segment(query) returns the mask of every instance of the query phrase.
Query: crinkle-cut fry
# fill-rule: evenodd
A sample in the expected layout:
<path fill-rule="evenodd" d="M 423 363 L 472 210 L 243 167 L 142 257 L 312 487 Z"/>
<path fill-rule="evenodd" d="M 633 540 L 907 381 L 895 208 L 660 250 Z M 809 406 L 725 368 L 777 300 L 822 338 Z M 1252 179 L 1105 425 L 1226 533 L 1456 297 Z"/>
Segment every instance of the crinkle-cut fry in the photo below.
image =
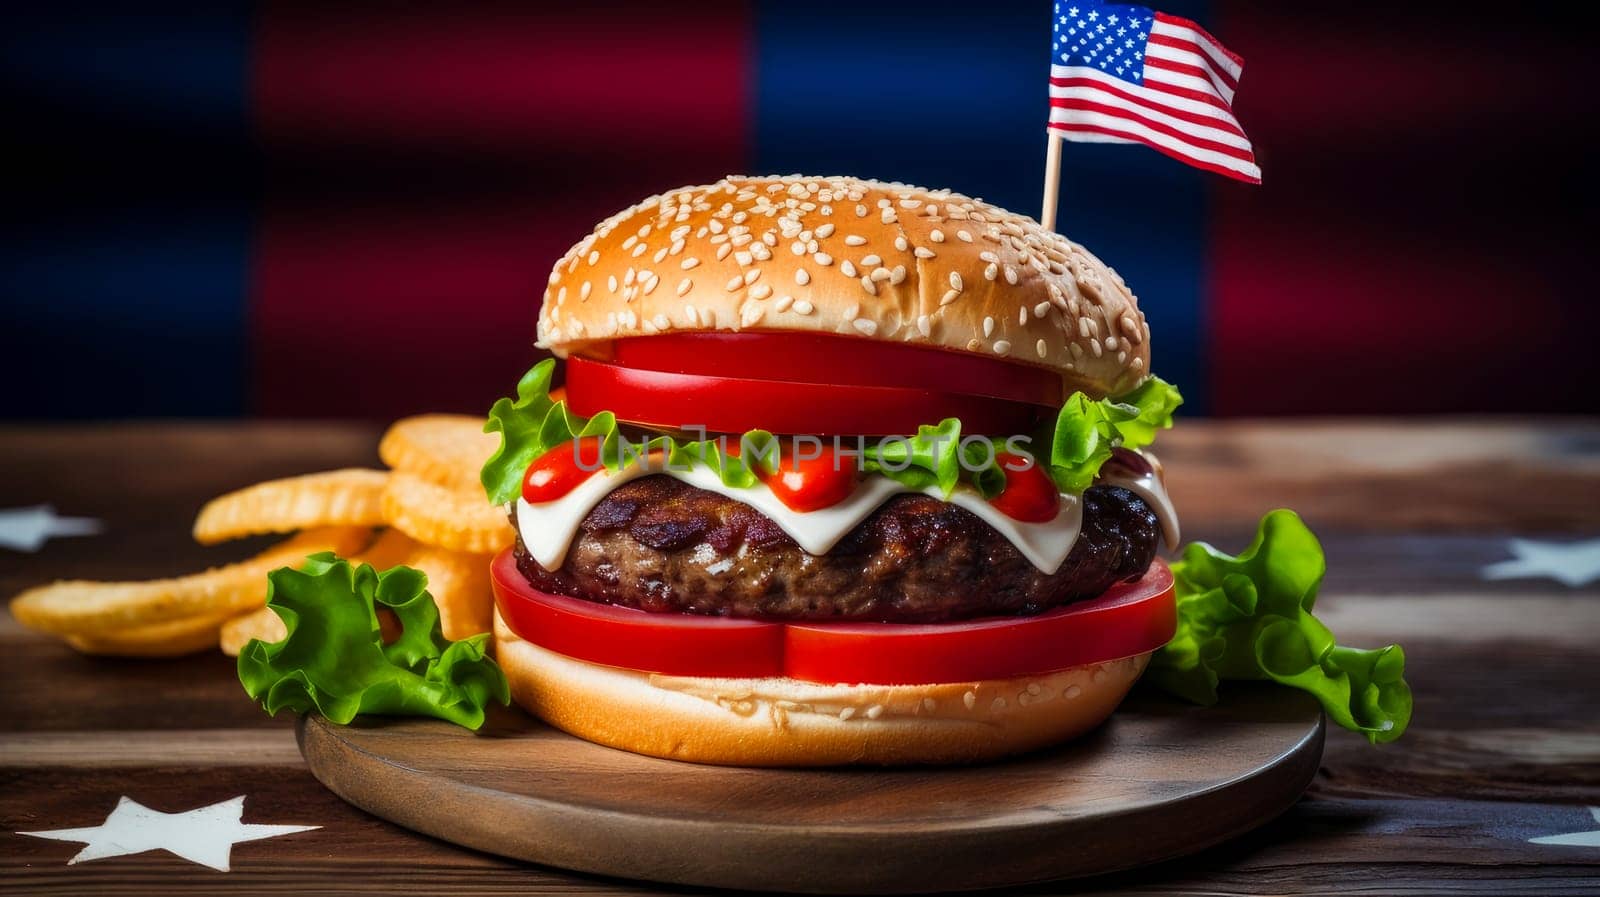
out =
<path fill-rule="evenodd" d="M 391 474 L 383 496 L 383 511 L 389 525 L 428 545 L 477 554 L 493 553 L 510 545 L 515 536 L 503 510 L 487 501 L 479 489 L 455 489 L 430 482 L 416 474 L 398 471 Z"/>
<path fill-rule="evenodd" d="M 442 632 L 446 638 L 454 641 L 491 630 L 492 622 L 493 599 L 489 576 L 491 555 L 469 553 L 422 545 L 403 563 L 427 574 L 427 589 L 439 610 Z"/>
<path fill-rule="evenodd" d="M 221 625 L 217 641 L 222 652 L 230 656 L 238 656 L 244 645 L 254 638 L 268 643 L 281 641 L 287 633 L 284 623 L 270 607 L 264 605 L 251 612 L 229 619 Z"/>
<path fill-rule="evenodd" d="M 251 535 L 286 532 L 328 526 L 376 526 L 382 523 L 382 495 L 388 472 L 354 467 L 264 482 L 220 496 L 207 503 L 196 518 L 193 530 L 194 539 L 203 544 L 211 544 Z"/>
<path fill-rule="evenodd" d="M 260 606 L 265 602 L 268 572 L 282 566 L 297 566 L 307 555 L 328 550 L 345 556 L 364 549 L 372 534 L 367 527 L 329 527 L 304 532 L 247 560 L 183 577 L 140 582 L 61 581 L 25 591 L 11 603 L 11 614 L 24 625 L 46 632 L 79 637 L 113 635 L 131 628 L 201 616 L 229 617 Z"/>
<path fill-rule="evenodd" d="M 498 435 L 484 432 L 485 418 L 464 415 L 428 414 L 404 418 L 391 425 L 380 442 L 379 454 L 384 463 L 397 470 L 415 474 L 431 482 L 462 489 L 480 489 L 480 469 L 499 445 Z"/>
<path fill-rule="evenodd" d="M 109 656 L 154 658 L 179 656 L 207 650 L 215 646 L 220 628 L 224 625 L 224 619 L 214 615 L 204 615 L 133 627 L 115 632 L 89 635 L 69 635 L 65 637 L 69 645 L 84 653 Z"/>

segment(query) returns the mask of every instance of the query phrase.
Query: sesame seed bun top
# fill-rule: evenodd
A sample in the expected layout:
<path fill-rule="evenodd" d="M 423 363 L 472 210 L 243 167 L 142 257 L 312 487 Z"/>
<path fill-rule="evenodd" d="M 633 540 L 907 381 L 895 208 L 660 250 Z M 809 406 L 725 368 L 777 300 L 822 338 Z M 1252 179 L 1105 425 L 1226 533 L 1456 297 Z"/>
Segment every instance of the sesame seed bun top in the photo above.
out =
<path fill-rule="evenodd" d="M 730 176 L 712 185 L 680 188 L 649 198 L 605 221 L 569 251 L 551 272 L 538 323 L 539 344 L 559 355 L 603 355 L 612 339 L 672 332 L 737 331 L 830 333 L 995 356 L 1059 372 L 1068 391 L 1081 390 L 1096 398 L 1136 387 L 1149 373 L 1149 328 L 1133 294 L 1116 273 L 1080 246 L 1028 218 L 956 193 L 847 177 L 781 177 Z"/>

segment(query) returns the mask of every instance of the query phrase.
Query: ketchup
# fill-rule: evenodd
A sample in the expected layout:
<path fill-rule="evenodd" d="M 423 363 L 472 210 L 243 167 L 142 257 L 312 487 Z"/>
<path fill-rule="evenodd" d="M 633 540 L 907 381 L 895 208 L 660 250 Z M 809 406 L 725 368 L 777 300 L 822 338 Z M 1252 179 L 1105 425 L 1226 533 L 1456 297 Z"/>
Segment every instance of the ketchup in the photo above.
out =
<path fill-rule="evenodd" d="M 538 504 L 556 500 L 566 495 L 600 469 L 600 457 L 601 441 L 599 437 L 585 437 L 579 440 L 566 442 L 551 449 L 535 460 L 526 471 L 522 488 L 522 498 L 530 504 Z"/>
<path fill-rule="evenodd" d="M 1002 452 L 997 455 L 997 460 L 1006 478 L 1006 484 L 1000 493 L 990 500 L 991 504 L 1007 516 L 1023 522 L 1042 523 L 1054 520 L 1059 511 L 1060 496 L 1057 486 L 1039 464 L 1030 458 L 1012 453 Z"/>

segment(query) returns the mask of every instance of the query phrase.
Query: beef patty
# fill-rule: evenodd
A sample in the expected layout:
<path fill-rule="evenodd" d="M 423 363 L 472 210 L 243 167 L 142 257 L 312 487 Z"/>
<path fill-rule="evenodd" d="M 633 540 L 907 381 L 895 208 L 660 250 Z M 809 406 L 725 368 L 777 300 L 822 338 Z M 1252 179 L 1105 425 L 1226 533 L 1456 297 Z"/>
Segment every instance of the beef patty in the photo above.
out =
<path fill-rule="evenodd" d="M 559 571 L 546 571 L 528 553 L 519 536 L 515 549 L 518 567 L 534 588 L 547 592 L 652 611 L 782 619 L 935 622 L 983 616 L 1030 614 L 1100 594 L 1116 583 L 1143 575 L 1155 555 L 1159 527 L 1154 512 L 1135 494 L 1119 487 L 1097 486 L 1085 492 L 1082 533 L 1067 559 L 1053 575 L 1038 570 L 1004 537 L 968 510 L 926 495 L 908 494 L 892 497 L 823 556 L 808 555 L 768 517 L 746 504 L 660 474 L 634 480 L 613 491 L 585 517 Z"/>

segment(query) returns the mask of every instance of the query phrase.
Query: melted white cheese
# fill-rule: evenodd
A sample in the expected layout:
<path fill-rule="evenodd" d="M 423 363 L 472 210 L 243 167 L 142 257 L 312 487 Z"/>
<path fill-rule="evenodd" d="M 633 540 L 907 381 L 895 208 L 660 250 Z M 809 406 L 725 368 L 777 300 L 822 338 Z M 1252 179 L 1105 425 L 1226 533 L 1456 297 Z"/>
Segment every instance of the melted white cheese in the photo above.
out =
<path fill-rule="evenodd" d="M 762 482 L 748 488 L 729 487 L 710 469 L 698 466 L 688 469 L 668 468 L 664 458 L 656 455 L 620 470 L 599 470 L 560 499 L 536 504 L 517 499 L 517 521 L 523 541 L 533 559 L 549 571 L 560 567 L 583 519 L 609 492 L 638 477 L 664 473 L 697 488 L 718 493 L 750 506 L 770 518 L 810 555 L 823 555 L 893 495 L 919 491 L 944 500 L 937 486 L 917 491 L 884 476 L 866 476 L 849 497 L 831 507 L 802 513 L 789 508 Z M 1056 518 L 1034 524 L 1009 517 L 969 487 L 959 486 L 947 500 L 976 515 L 1012 543 L 1029 562 L 1048 575 L 1055 572 L 1070 553 L 1081 531 L 1082 507 L 1079 497 L 1063 493 Z M 1168 546 L 1177 545 L 1177 519 L 1160 478 L 1149 474 L 1141 477 L 1127 476 L 1105 480 L 1135 492 L 1147 501 L 1159 516 Z"/>
<path fill-rule="evenodd" d="M 1096 481 L 1103 484 L 1119 486 L 1133 492 L 1146 502 L 1156 514 L 1161 528 L 1162 536 L 1169 550 L 1177 550 L 1180 532 L 1178 516 L 1161 478 L 1153 471 L 1138 475 L 1122 470 L 1112 471 L 1108 470 Z"/>

